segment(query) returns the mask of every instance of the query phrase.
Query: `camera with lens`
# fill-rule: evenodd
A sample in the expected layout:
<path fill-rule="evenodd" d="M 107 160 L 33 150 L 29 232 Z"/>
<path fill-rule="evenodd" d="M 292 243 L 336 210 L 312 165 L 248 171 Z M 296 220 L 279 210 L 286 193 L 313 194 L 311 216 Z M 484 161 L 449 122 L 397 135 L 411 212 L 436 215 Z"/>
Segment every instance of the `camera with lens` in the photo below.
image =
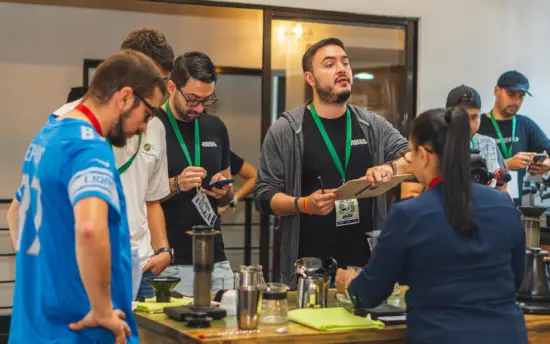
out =
<path fill-rule="evenodd" d="M 478 149 L 470 149 L 470 164 L 471 178 L 473 182 L 480 184 L 487 185 L 493 177 L 491 172 L 489 172 L 485 158 L 482 157 Z"/>
<path fill-rule="evenodd" d="M 494 178 L 498 187 L 507 183 L 511 180 L 511 176 L 506 168 L 502 167 L 493 172 L 488 170 L 486 159 L 481 156 L 479 149 L 470 149 L 470 162 L 471 180 L 476 183 L 486 185 L 488 185 Z"/>

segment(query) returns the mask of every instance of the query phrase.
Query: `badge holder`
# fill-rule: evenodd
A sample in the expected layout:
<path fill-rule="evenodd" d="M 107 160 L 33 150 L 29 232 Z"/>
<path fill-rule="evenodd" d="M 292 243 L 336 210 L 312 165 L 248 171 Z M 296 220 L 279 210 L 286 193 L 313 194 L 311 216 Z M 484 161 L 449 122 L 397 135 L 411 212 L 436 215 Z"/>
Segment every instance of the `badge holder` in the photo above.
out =
<path fill-rule="evenodd" d="M 197 195 L 191 200 L 199 213 L 205 222 L 207 224 L 212 227 L 216 224 L 217 216 L 212 207 L 208 199 L 207 195 L 203 192 L 203 188 L 199 187 L 197 190 Z"/>

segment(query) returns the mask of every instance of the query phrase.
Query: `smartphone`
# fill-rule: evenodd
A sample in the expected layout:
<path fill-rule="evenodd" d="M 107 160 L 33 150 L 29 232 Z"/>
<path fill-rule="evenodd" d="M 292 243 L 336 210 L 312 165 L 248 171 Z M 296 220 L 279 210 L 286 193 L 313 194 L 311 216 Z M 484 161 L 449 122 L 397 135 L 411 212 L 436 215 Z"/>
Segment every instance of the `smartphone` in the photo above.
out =
<path fill-rule="evenodd" d="M 533 158 L 533 163 L 537 163 L 542 162 L 546 159 L 547 155 L 542 153 L 540 154 L 536 154 Z"/>
<path fill-rule="evenodd" d="M 210 190 L 213 188 L 218 188 L 220 189 L 229 184 L 233 183 L 236 180 L 232 179 L 226 179 L 222 180 L 219 180 L 208 185 L 207 189 Z"/>

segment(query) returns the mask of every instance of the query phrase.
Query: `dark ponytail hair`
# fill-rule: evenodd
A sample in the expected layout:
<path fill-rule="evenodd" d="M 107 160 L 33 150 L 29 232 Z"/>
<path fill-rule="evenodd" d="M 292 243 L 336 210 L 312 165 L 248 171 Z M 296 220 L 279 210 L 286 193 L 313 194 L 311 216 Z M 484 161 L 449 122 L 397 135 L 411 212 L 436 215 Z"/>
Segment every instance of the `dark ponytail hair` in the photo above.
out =
<path fill-rule="evenodd" d="M 472 183 L 470 173 L 470 124 L 467 112 L 459 107 L 445 109 L 433 109 L 420 114 L 413 122 L 412 126 L 411 137 L 416 146 L 430 145 L 434 152 L 439 156 L 440 168 L 442 172 L 443 183 L 442 184 L 444 200 L 444 205 L 447 216 L 455 229 L 466 236 L 471 236 L 477 228 L 472 219 L 470 204 L 472 193 Z"/>

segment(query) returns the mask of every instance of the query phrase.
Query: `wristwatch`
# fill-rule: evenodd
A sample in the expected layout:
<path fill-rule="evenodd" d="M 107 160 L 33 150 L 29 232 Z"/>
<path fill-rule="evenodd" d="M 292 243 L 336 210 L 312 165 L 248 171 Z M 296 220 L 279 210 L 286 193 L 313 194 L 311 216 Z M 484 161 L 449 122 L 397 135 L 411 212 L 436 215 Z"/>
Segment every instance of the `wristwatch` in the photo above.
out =
<path fill-rule="evenodd" d="M 161 253 L 166 252 L 170 254 L 170 264 L 173 264 L 174 262 L 174 253 L 172 248 L 165 247 L 158 249 L 155 253 L 155 255 L 159 255 Z"/>
<path fill-rule="evenodd" d="M 383 164 L 387 164 L 391 166 L 393 170 L 393 175 L 396 175 L 397 173 L 397 167 L 395 161 L 388 161 L 390 162 L 386 162 Z"/>
<path fill-rule="evenodd" d="M 235 195 L 231 201 L 230 201 L 228 205 L 230 206 L 228 207 L 235 208 L 239 202 L 237 196 Z"/>

